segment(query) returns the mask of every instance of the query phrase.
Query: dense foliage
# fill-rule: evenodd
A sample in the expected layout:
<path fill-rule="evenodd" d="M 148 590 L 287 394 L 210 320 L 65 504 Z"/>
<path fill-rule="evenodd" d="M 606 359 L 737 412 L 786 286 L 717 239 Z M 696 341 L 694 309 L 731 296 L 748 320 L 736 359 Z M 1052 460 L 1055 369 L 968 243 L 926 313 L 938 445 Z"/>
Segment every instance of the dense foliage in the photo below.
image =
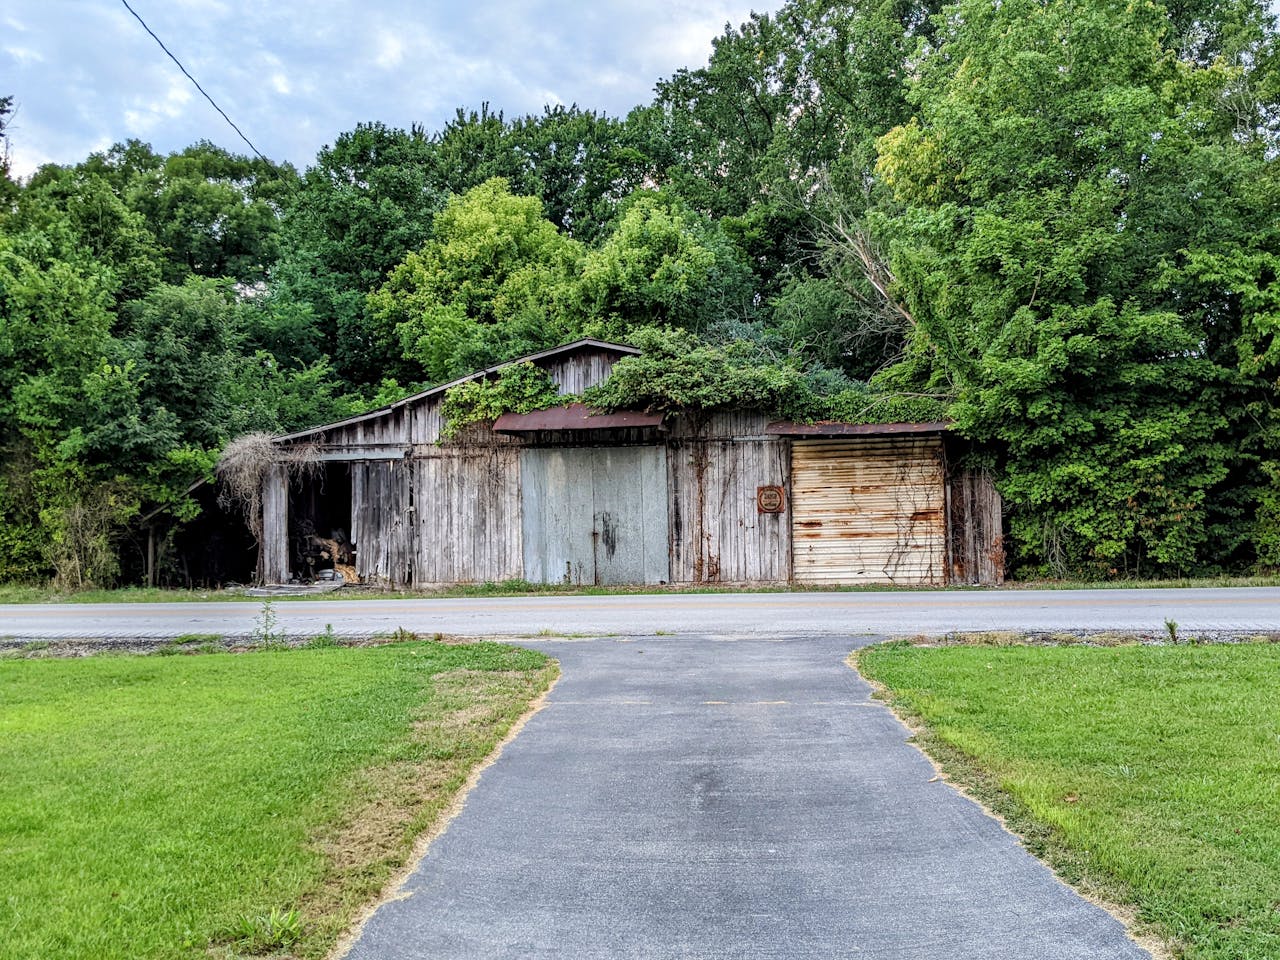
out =
<path fill-rule="evenodd" d="M 470 424 L 492 422 L 505 413 L 529 413 L 554 406 L 564 400 L 545 370 L 528 361 L 505 366 L 496 376 L 468 380 L 446 391 L 441 410 L 444 425 L 441 432 L 445 439 L 455 438 Z"/>
<path fill-rule="evenodd" d="M 1280 62 L 1275 21 L 1261 0 L 1124 5 L 1102 0 L 900 0 L 886 4 L 790 0 L 717 37 L 709 62 L 659 81 L 654 100 L 620 119 L 573 107 L 510 120 L 488 108 L 458 114 L 436 133 L 366 124 L 338 136 L 303 173 L 200 143 L 167 157 L 134 140 L 17 183 L 0 162 L 0 578 L 104 583 L 137 571 L 136 519 L 160 505 L 189 517 L 184 493 L 234 435 L 317 424 L 581 335 L 628 341 L 646 347 L 588 399 L 599 405 L 710 410 L 748 404 L 793 417 L 878 421 L 953 419 L 1005 494 L 1015 571 L 1028 575 L 1152 575 L 1280 567 Z M 450 398 L 457 423 L 546 400 L 544 387 L 513 374 Z M 0 137 L 11 101 L 0 96 Z"/>

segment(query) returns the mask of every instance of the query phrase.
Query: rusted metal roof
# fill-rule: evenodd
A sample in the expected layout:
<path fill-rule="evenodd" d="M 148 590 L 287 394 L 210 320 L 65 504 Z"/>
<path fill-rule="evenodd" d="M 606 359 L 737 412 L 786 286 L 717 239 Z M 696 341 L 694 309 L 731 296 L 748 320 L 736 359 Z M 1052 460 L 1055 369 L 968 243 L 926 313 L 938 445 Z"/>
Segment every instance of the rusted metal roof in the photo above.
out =
<path fill-rule="evenodd" d="M 495 432 L 508 433 L 548 430 L 582 430 L 636 428 L 654 428 L 662 425 L 665 414 L 634 411 L 618 411 L 611 413 L 600 413 L 581 403 L 573 403 L 524 414 L 506 413 L 497 418 L 493 428 Z"/>
<path fill-rule="evenodd" d="M 856 424 L 834 421 L 825 421 L 813 423 L 802 423 L 790 421 L 773 421 L 766 426 L 766 433 L 770 435 L 805 437 L 878 436 L 884 435 L 941 433 L 951 429 L 952 423 L 943 421 L 867 424 Z"/>

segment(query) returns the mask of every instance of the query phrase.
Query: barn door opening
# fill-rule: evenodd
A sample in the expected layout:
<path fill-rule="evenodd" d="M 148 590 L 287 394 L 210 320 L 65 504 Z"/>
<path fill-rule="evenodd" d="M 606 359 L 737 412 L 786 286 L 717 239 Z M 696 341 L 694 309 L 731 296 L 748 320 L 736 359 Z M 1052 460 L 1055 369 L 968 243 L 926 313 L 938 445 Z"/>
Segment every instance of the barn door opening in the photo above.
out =
<path fill-rule="evenodd" d="M 942 584 L 946 576 L 946 536 L 943 450 L 940 439 L 915 437 L 907 439 L 795 440 L 792 447 L 792 501 L 793 575 L 797 581 L 838 584 L 869 583 L 916 585 Z"/>
<path fill-rule="evenodd" d="M 352 481 L 350 464 L 342 462 L 323 462 L 313 471 L 307 472 L 291 481 L 289 497 L 290 562 L 293 575 L 304 581 L 331 579 L 338 573 L 348 582 L 358 582 L 355 570 L 355 546 L 352 541 Z"/>
<path fill-rule="evenodd" d="M 525 578 L 533 582 L 583 584 L 657 584 L 669 580 L 665 448 L 652 446 L 596 448 L 530 448 L 521 451 L 523 557 Z"/>

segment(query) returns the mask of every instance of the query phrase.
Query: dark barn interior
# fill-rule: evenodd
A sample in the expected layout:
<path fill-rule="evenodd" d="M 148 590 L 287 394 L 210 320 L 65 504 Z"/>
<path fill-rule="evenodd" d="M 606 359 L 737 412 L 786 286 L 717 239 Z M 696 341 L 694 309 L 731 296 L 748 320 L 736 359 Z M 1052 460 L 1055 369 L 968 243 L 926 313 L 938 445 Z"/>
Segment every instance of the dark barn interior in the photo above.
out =
<path fill-rule="evenodd" d="M 303 582 L 331 577 L 325 571 L 339 570 L 348 582 L 354 581 L 354 546 L 351 542 L 352 496 L 351 467 L 346 462 L 322 462 L 316 466 L 314 473 L 296 478 L 289 486 L 289 528 L 291 551 L 291 567 L 295 576 Z"/>

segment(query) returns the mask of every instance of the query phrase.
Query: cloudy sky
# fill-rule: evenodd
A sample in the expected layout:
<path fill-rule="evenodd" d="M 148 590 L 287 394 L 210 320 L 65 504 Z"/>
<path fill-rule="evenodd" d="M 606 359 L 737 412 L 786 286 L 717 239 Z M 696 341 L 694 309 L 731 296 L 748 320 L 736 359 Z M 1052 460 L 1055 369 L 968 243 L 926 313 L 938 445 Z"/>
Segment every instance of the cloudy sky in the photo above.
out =
<path fill-rule="evenodd" d="M 436 130 L 459 106 L 478 107 L 485 101 L 511 115 L 540 111 L 544 104 L 573 103 L 619 115 L 650 99 L 655 81 L 682 66 L 701 66 L 726 22 L 741 23 L 752 9 L 773 10 L 781 0 L 472 0 L 270 0 L 129 0 L 130 4 L 263 153 L 305 167 L 320 147 L 361 121 L 379 120 L 403 128 L 416 121 Z M 0 95 L 14 95 L 18 109 L 9 132 L 13 172 L 26 176 L 43 162 L 74 163 L 116 141 L 137 137 L 166 152 L 205 138 L 242 153 L 248 149 L 118 0 L 7 0 L 0 9 Z"/>

